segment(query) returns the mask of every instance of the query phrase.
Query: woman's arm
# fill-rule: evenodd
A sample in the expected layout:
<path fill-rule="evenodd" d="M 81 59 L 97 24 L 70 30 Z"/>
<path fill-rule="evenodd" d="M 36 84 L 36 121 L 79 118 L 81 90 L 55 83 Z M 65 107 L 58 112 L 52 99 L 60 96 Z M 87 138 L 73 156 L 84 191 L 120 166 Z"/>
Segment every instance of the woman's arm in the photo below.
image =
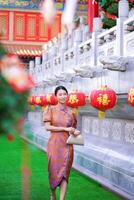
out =
<path fill-rule="evenodd" d="M 71 127 L 62 127 L 52 126 L 50 122 L 45 122 L 45 127 L 47 131 L 58 132 L 65 132 L 63 131 L 68 132 L 69 132 L 73 134 L 75 130 L 75 128 Z"/>

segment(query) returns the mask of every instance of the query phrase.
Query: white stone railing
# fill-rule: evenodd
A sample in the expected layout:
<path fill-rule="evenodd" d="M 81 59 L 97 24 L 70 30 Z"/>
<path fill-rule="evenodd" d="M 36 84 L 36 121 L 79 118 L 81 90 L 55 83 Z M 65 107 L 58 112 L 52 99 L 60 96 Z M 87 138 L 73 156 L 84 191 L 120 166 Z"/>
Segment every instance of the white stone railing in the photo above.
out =
<path fill-rule="evenodd" d="M 117 20 L 117 25 L 109 30 L 102 31 L 101 26 L 101 22 L 100 18 L 94 18 L 94 21 L 92 37 L 89 36 L 91 35 L 87 30 L 87 26 L 82 23 L 80 27 L 67 34 L 63 35 L 58 35 L 57 39 L 55 38 L 47 44 L 45 46 L 44 52 L 42 56 L 42 64 L 38 56 L 35 60 L 35 64 L 30 60 L 30 72 L 33 76 L 38 85 L 48 88 L 64 82 L 69 83 L 74 83 L 74 88 L 77 77 L 84 78 L 95 78 L 98 80 L 97 74 L 101 72 L 101 76 L 105 75 L 105 69 L 113 70 L 117 71 L 126 71 L 126 66 L 128 62 L 132 61 L 132 59 L 124 61 L 122 58 L 130 57 L 134 56 L 134 17 L 128 18 L 128 5 L 126 0 L 121 0 L 119 4 L 119 17 Z M 86 39 L 88 35 L 89 39 Z"/>

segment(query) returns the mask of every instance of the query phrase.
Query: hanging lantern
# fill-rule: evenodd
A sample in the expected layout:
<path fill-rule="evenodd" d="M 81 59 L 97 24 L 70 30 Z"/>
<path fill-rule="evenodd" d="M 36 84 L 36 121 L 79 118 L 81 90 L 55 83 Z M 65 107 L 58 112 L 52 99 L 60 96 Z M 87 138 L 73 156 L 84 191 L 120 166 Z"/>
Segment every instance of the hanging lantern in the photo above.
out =
<path fill-rule="evenodd" d="M 40 106 L 42 108 L 42 112 L 48 104 L 46 98 L 46 96 L 42 95 L 39 96 L 37 96 L 35 97 L 35 101 L 36 105 Z"/>
<path fill-rule="evenodd" d="M 53 94 L 47 94 L 46 97 L 46 101 L 48 105 L 56 105 L 58 102 L 56 96 Z"/>
<path fill-rule="evenodd" d="M 130 89 L 128 95 L 128 101 L 133 107 L 134 105 L 134 87 Z"/>
<path fill-rule="evenodd" d="M 76 114 L 78 114 L 78 107 L 84 106 L 86 103 L 86 97 L 84 93 L 80 92 L 73 92 L 69 94 L 67 98 L 66 105 L 72 107 L 73 108 L 73 112 Z"/>
<path fill-rule="evenodd" d="M 102 88 L 98 90 L 93 90 L 90 95 L 90 104 L 94 107 L 99 110 L 98 115 L 100 119 L 106 118 L 105 117 L 105 111 L 114 107 L 116 103 L 117 99 L 117 97 L 115 91 L 112 91 L 114 90 L 108 88 L 107 86 L 102 86 L 104 87 L 100 87 Z"/>
<path fill-rule="evenodd" d="M 68 106 L 75 108 L 82 106 L 84 106 L 86 103 L 86 97 L 84 93 L 80 92 L 75 92 L 77 93 L 70 93 L 68 96 L 66 104 Z"/>
<path fill-rule="evenodd" d="M 28 99 L 28 103 L 31 105 L 35 105 L 35 100 L 36 96 L 30 96 Z"/>
<path fill-rule="evenodd" d="M 36 101 L 35 103 L 36 96 L 31 96 L 28 98 L 28 102 L 31 106 L 32 111 L 35 107 L 36 103 Z"/>
<path fill-rule="evenodd" d="M 41 96 L 37 96 L 35 97 L 35 101 L 36 105 L 41 106 L 46 106 L 47 104 L 46 97 L 42 95 Z"/>
<path fill-rule="evenodd" d="M 18 93 L 22 93 L 29 90 L 30 89 L 35 86 L 35 84 L 32 79 L 32 78 L 26 71 L 23 65 L 19 59 L 16 55 L 12 55 L 8 54 L 10 55 L 6 55 L 2 58 L 0 68 L 2 76 L 3 76 L 13 89 L 14 91 Z"/>

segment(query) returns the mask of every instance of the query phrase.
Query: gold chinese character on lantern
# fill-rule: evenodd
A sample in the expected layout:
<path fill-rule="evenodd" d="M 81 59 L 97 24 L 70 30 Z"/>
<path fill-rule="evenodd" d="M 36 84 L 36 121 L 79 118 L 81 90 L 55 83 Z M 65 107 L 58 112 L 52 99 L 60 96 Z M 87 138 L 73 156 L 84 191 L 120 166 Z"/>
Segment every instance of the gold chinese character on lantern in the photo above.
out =
<path fill-rule="evenodd" d="M 132 102 L 134 101 L 134 89 L 132 87 L 130 90 L 129 97 L 129 101 Z"/>
<path fill-rule="evenodd" d="M 53 95 L 49 94 L 45 96 L 47 97 L 46 98 L 47 102 L 49 102 L 50 104 L 51 100 L 51 96 Z"/>
<path fill-rule="evenodd" d="M 79 99 L 78 101 L 77 95 L 73 94 L 75 95 L 70 95 L 69 100 L 68 102 L 72 104 L 77 103 L 78 103 Z"/>
<path fill-rule="evenodd" d="M 111 101 L 108 99 L 108 95 L 106 94 L 100 94 L 98 98 L 97 97 L 97 102 L 98 100 L 99 104 L 105 105 L 109 105 L 107 104 Z"/>
<path fill-rule="evenodd" d="M 41 103 L 41 101 L 40 97 L 36 97 L 36 103 Z"/>

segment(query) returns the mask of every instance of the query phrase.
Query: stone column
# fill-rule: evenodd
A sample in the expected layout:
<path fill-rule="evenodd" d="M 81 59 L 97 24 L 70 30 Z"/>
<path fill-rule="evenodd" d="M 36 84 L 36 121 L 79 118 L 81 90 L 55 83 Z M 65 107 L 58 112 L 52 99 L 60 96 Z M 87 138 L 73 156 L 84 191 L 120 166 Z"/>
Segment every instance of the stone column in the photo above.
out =
<path fill-rule="evenodd" d="M 75 58 L 74 64 L 77 65 L 78 63 L 78 46 L 82 41 L 82 31 L 81 26 L 79 29 L 78 27 L 75 31 L 74 29 L 74 53 L 75 55 L 74 60 Z"/>
<path fill-rule="evenodd" d="M 39 84 L 40 80 L 39 66 L 41 63 L 41 57 L 35 57 L 35 73 L 36 83 Z"/>
<path fill-rule="evenodd" d="M 99 17 L 95 17 L 93 20 L 93 26 L 92 41 L 92 66 L 97 66 L 98 51 L 98 42 L 97 37 L 101 30 L 102 24 L 101 19 Z"/>
<path fill-rule="evenodd" d="M 64 53 L 68 48 L 68 34 L 67 33 L 63 35 L 61 39 L 61 55 L 60 53 L 61 57 L 61 70 L 60 68 L 61 72 L 64 71 L 64 61 L 65 57 L 64 59 Z"/>
<path fill-rule="evenodd" d="M 34 65 L 34 61 L 30 61 L 29 64 L 29 74 L 32 75 L 33 75 Z"/>
<path fill-rule="evenodd" d="M 36 65 L 40 65 L 41 63 L 41 57 L 35 57 L 35 68 L 36 66 Z"/>
<path fill-rule="evenodd" d="M 32 77 L 35 83 L 36 78 L 35 80 L 35 74 L 34 63 L 35 65 L 34 61 L 30 61 L 29 64 L 29 73 Z M 33 87 L 30 91 L 30 95 L 34 94 L 34 89 Z"/>
<path fill-rule="evenodd" d="M 125 44 L 124 37 L 124 21 L 128 18 L 129 10 L 129 4 L 127 0 L 120 0 L 119 5 L 118 12 L 119 10 L 119 18 L 117 20 L 117 28 L 116 41 L 115 54 L 118 56 L 124 56 L 124 42 Z"/>

